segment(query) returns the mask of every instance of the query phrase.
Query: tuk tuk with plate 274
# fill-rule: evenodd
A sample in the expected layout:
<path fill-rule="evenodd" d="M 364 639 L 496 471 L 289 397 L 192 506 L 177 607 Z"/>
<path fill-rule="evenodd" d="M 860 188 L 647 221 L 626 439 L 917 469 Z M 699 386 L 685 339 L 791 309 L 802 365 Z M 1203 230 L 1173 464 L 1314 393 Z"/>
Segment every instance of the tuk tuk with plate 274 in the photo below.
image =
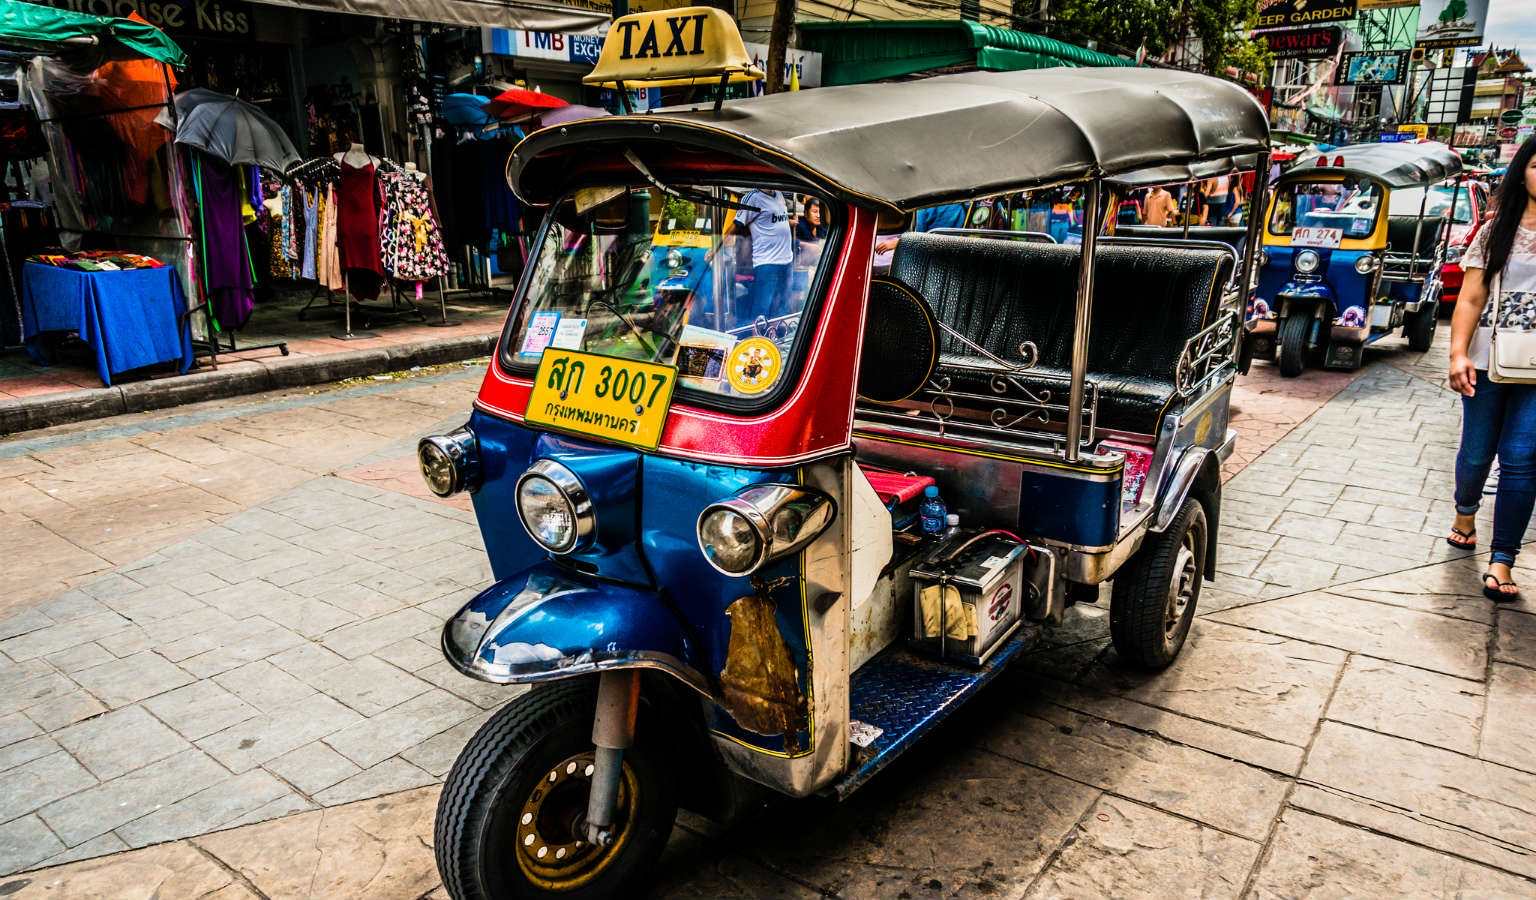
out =
<path fill-rule="evenodd" d="M 1231 171 L 1234 158 L 1266 150 L 1266 116 L 1245 89 L 1216 79 L 1167 70 L 1100 69 L 958 74 L 911 82 L 835 87 L 563 124 L 533 133 L 515 149 L 508 173 L 520 198 L 548 210 L 468 424 L 420 443 L 423 475 L 439 495 L 470 491 L 496 581 L 447 622 L 441 646 L 459 672 L 490 683 L 534 685 L 493 715 L 454 764 L 439 803 L 435 848 L 445 887 L 454 898 L 633 895 L 662 849 L 679 806 L 725 820 L 769 793 L 847 797 L 1018 658 L 1072 602 L 1096 602 L 1099 584 L 1114 579 L 1109 619 L 1116 651 L 1133 665 L 1161 669 L 1179 653 L 1215 556 L 1237 334 L 1236 255 L 1228 247 L 1100 237 L 1109 186 L 1152 172 L 1172 183 Z M 757 78 L 729 16 L 695 7 L 617 20 L 589 80 L 621 88 Z M 1081 247 L 964 233 L 902 235 L 888 276 L 871 273 L 874 238 L 923 206 L 1076 183 L 1087 193 Z M 970 529 L 934 536 L 913 525 L 913 496 L 935 485 Z M 822 239 L 779 246 L 797 195 L 819 202 L 830 228 Z M 657 238 L 661 216 L 694 226 L 687 260 L 658 281 L 657 260 L 683 253 Z M 957 129 L 969 135 L 965 153 L 951 149 Z"/>

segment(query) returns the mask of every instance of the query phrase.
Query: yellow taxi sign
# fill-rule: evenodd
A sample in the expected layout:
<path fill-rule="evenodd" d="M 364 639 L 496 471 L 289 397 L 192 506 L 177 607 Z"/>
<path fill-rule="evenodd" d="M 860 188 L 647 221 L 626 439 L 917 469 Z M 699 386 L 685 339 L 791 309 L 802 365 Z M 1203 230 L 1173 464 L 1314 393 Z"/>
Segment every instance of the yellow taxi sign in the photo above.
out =
<path fill-rule="evenodd" d="M 696 6 L 627 15 L 615 20 L 607 34 L 595 69 L 582 80 L 594 86 L 638 88 L 725 82 L 734 83 L 763 79 L 763 71 L 754 68 L 733 19 L 721 9 Z"/>

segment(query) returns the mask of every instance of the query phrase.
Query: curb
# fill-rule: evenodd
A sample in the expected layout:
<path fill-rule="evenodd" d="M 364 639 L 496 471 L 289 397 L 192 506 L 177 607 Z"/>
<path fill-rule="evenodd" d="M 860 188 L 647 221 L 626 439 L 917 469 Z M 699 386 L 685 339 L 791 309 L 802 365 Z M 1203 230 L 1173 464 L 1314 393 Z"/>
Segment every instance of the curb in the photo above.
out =
<path fill-rule="evenodd" d="M 190 372 L 186 375 L 96 388 L 51 393 L 0 402 L 0 436 L 65 424 L 269 391 L 308 386 L 405 369 L 460 361 L 491 355 L 500 332 L 486 334 L 458 336 L 373 349 L 308 356 L 275 357 L 252 360 L 253 365 Z"/>

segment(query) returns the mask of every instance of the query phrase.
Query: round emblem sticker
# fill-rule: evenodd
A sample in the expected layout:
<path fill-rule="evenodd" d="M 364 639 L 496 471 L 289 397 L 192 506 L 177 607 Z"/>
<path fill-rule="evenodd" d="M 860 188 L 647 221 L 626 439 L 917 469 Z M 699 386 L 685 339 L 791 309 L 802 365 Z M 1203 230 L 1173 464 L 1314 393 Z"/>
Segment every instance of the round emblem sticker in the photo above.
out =
<path fill-rule="evenodd" d="M 737 343 L 730 353 L 727 371 L 728 381 L 736 391 L 743 394 L 756 394 L 768 389 L 776 382 L 782 371 L 782 357 L 777 345 L 767 338 L 753 337 Z"/>

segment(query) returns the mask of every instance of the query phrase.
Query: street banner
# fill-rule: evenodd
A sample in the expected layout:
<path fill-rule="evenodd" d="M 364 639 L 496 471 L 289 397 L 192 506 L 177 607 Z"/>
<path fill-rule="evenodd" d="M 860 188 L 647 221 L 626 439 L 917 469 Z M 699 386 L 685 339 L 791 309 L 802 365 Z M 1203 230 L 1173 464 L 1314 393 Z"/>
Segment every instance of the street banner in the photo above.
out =
<path fill-rule="evenodd" d="M 1420 6 L 1420 0 L 1358 0 L 1358 9 L 1362 11 L 1374 9 L 1382 9 L 1412 7 Z"/>
<path fill-rule="evenodd" d="M 1450 48 L 1464 46 L 1478 46 L 1483 43 L 1489 0 L 1422 0 L 1420 7 L 1419 28 L 1415 41 L 1416 45 L 1429 48 Z"/>
<path fill-rule="evenodd" d="M 1398 133 L 1403 134 L 1408 134 L 1412 138 L 1420 140 L 1427 140 L 1429 136 L 1429 125 L 1421 123 L 1403 123 L 1398 125 Z"/>
<path fill-rule="evenodd" d="M 1277 58 L 1326 58 L 1338 50 L 1342 39 L 1341 29 L 1337 27 L 1324 27 L 1277 30 L 1265 32 L 1261 35 L 1265 40 L 1272 54 Z"/>
<path fill-rule="evenodd" d="M 1344 53 L 1336 74 L 1336 85 L 1403 85 L 1408 68 L 1409 50 L 1388 50 L 1384 51 L 1357 51 Z"/>
<path fill-rule="evenodd" d="M 1431 75 L 1426 120 L 1427 124 L 1457 124 L 1469 121 L 1476 80 L 1476 70 L 1470 66 L 1434 69 Z"/>
<path fill-rule="evenodd" d="M 1327 24 L 1355 19 L 1357 11 L 1357 0 L 1259 0 L 1259 8 L 1255 29 L 1261 29 Z"/>

